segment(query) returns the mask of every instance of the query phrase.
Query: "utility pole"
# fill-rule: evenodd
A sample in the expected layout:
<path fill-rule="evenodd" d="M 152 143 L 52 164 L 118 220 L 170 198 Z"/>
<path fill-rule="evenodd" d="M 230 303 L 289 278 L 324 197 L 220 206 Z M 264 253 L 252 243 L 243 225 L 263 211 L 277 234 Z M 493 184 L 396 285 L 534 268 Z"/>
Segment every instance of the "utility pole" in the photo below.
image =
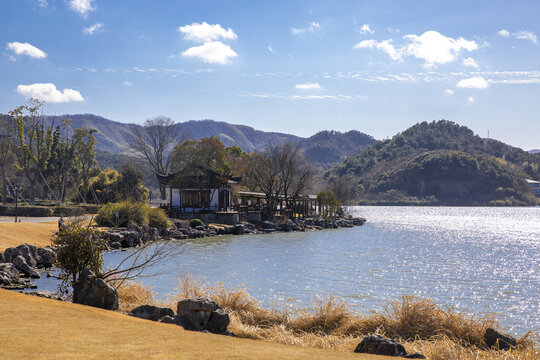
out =
<path fill-rule="evenodd" d="M 19 222 L 18 221 L 18 202 L 19 192 L 21 189 L 21 185 L 17 184 L 16 183 L 13 187 L 15 192 L 15 223 Z"/>

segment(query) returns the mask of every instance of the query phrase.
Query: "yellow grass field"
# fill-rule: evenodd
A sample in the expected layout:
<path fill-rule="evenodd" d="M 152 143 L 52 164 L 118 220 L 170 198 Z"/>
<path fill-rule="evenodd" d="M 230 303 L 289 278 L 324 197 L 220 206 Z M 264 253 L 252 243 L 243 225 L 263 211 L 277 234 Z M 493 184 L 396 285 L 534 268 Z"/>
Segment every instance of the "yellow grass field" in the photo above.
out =
<path fill-rule="evenodd" d="M 320 349 L 292 346 L 260 341 L 186 331 L 175 325 L 159 323 L 127 316 L 120 313 L 69 303 L 35 297 L 0 289 L 0 341 L 2 348 L 0 359 L 201 359 L 306 359 L 315 360 L 332 359 L 381 360 L 394 358 L 380 356 L 373 356 Z"/>
<path fill-rule="evenodd" d="M 51 239 L 54 232 L 58 230 L 58 222 L 30 223 L 12 223 L 0 223 L 0 251 L 4 251 L 7 247 L 15 247 L 21 244 L 26 243 L 38 246 L 39 247 L 44 247 L 51 244 Z"/>

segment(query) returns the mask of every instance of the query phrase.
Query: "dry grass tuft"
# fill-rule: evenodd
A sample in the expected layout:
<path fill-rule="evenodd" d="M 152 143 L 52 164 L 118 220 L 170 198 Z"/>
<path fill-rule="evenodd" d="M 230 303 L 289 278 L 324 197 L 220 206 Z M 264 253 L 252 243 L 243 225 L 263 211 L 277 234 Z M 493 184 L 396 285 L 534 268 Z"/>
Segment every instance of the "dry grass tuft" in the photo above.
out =
<path fill-rule="evenodd" d="M 154 295 L 152 289 L 143 285 L 139 283 L 132 282 L 128 282 L 117 288 L 119 301 L 119 311 L 126 313 L 128 313 L 137 306 L 149 304 L 151 305 L 155 305 Z"/>
<path fill-rule="evenodd" d="M 263 309 L 255 299 L 243 288 L 226 289 L 220 282 L 215 286 L 207 286 L 192 278 L 186 277 L 180 280 L 177 294 L 166 303 L 175 310 L 177 301 L 187 298 L 203 296 L 211 298 L 229 313 L 231 318 L 230 330 L 234 332 L 241 338 L 261 340 L 290 345 L 347 351 L 352 351 L 364 336 L 376 333 L 402 341 L 409 353 L 418 352 L 422 353 L 432 360 L 485 360 L 489 359 L 520 360 L 540 360 L 540 351 L 534 346 L 539 343 L 538 336 L 529 332 L 518 341 L 519 347 L 511 351 L 497 351 L 484 349 L 483 335 L 487 327 L 495 327 L 495 320 L 491 317 L 472 317 L 449 308 L 441 308 L 432 301 L 408 296 L 403 297 L 401 301 L 390 302 L 382 311 L 366 315 L 354 315 L 346 304 L 333 298 L 317 302 L 314 311 L 292 306 L 289 302 L 281 309 Z M 131 284 L 125 289 L 121 289 L 120 305 L 124 309 L 154 302 L 150 290 L 137 284 Z M 130 305 L 122 305 L 123 301 Z"/>

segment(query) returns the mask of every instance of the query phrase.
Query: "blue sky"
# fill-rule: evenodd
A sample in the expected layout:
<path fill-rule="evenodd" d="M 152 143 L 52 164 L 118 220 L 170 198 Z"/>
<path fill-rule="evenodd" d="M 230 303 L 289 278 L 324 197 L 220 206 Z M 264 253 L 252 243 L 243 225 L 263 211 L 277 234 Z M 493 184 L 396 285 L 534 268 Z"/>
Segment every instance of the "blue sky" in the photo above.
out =
<path fill-rule="evenodd" d="M 150 117 L 165 115 L 176 121 L 211 119 L 249 125 L 257 129 L 309 136 L 324 128 L 342 131 L 357 129 L 382 140 L 418 122 L 447 119 L 469 127 L 482 136 L 488 135 L 524 149 L 540 148 L 540 46 L 538 42 L 540 3 L 535 1 L 222 1 L 2 0 L 0 4 L 0 55 L 0 112 L 5 113 L 33 96 L 46 101 L 43 112 L 49 114 L 93 113 L 117 121 L 139 123 Z"/>

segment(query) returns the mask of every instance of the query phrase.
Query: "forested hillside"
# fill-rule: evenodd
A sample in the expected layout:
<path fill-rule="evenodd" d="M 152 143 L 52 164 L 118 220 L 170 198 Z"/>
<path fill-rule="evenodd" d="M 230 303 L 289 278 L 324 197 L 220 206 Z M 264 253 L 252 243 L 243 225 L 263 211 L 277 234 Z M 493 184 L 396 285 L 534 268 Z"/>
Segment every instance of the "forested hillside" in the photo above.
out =
<path fill-rule="evenodd" d="M 388 140 L 378 142 L 360 153 L 347 159 L 327 172 L 325 176 L 331 183 L 340 178 L 346 178 L 355 198 L 375 202 L 402 202 L 444 204 L 492 204 L 505 202 L 515 204 L 532 204 L 536 202 L 525 185 L 524 178 L 540 179 L 540 154 L 533 154 L 492 139 L 482 139 L 468 128 L 445 120 L 434 122 L 417 124 Z"/>

